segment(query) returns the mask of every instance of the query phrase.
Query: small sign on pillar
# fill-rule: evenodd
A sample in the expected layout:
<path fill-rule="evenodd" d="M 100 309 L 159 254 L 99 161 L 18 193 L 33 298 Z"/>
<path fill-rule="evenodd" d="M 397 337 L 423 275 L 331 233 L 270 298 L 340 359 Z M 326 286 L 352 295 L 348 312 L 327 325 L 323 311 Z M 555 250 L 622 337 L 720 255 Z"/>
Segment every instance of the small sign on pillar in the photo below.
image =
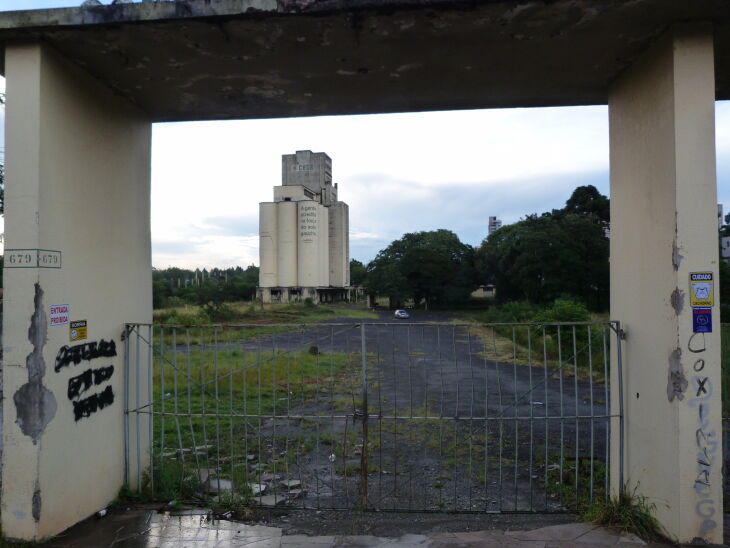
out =
<path fill-rule="evenodd" d="M 708 271 L 703 272 L 690 272 L 689 280 L 690 298 L 690 305 L 692 309 L 693 327 L 693 333 L 712 333 L 712 308 L 714 305 L 714 284 L 713 273 Z"/>
<path fill-rule="evenodd" d="M 692 272 L 690 275 L 690 306 L 693 308 L 705 308 L 714 306 L 714 285 L 712 272 Z"/>
<path fill-rule="evenodd" d="M 693 308 L 693 333 L 712 333 L 712 308 Z"/>

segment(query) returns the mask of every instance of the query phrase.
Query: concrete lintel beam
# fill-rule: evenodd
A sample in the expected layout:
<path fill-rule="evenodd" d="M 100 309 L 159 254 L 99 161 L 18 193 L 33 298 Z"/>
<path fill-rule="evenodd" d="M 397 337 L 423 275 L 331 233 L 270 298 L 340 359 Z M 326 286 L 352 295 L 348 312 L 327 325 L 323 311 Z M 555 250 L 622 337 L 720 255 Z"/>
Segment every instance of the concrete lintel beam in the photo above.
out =
<path fill-rule="evenodd" d="M 559 0 L 554 2 L 423 0 L 190 0 L 0 13 L 0 48 L 19 40 L 43 40 L 147 113 L 153 121 L 231 119 L 507 107 L 606 104 L 610 85 L 665 30 L 677 21 L 710 21 L 716 26 L 717 98 L 730 98 L 730 3 L 723 0 Z"/>

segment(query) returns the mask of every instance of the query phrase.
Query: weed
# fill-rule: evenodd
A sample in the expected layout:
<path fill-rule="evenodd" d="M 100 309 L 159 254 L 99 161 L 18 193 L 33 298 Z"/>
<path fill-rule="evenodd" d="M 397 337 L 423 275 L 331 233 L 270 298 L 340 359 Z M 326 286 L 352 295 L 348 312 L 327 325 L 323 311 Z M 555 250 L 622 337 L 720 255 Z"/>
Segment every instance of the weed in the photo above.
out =
<path fill-rule="evenodd" d="M 605 501 L 596 502 L 590 506 L 582 516 L 583 519 L 603 526 L 619 527 L 624 531 L 632 533 L 649 542 L 657 541 L 658 542 L 667 541 L 661 526 L 655 516 L 656 505 L 646 497 L 637 493 L 637 489 L 630 490 L 626 487 L 622 493 Z"/>
<path fill-rule="evenodd" d="M 319 437 L 319 443 L 322 445 L 331 446 L 335 445 L 336 441 L 332 433 L 330 432 L 322 432 Z"/>
<path fill-rule="evenodd" d="M 546 475 L 546 481 L 544 487 L 547 493 L 553 496 L 559 496 L 561 503 L 565 508 L 578 513 L 586 511 L 595 501 L 606 501 L 605 485 L 607 472 L 605 463 L 601 460 L 583 458 L 577 460 L 565 457 L 561 462 L 557 456 L 553 456 L 548 459 Z M 537 462 L 544 464 L 543 459 L 539 458 Z"/>
<path fill-rule="evenodd" d="M 143 494 L 151 499 L 168 501 L 179 500 L 191 500 L 195 495 L 199 488 L 199 484 L 198 480 L 194 474 L 183 466 L 182 462 L 176 459 L 165 459 L 164 465 L 160 465 L 160 460 L 154 458 L 152 477 L 146 474 L 143 483 Z M 152 478 L 154 479 L 154 494 L 152 491 Z"/>
<path fill-rule="evenodd" d="M 150 500 L 147 494 L 137 491 L 132 491 L 129 487 L 125 485 L 120 490 L 115 500 L 109 504 L 109 508 L 113 509 L 116 508 L 120 508 L 132 504 L 146 502 Z"/>
<path fill-rule="evenodd" d="M 250 489 L 242 493 L 240 489 L 233 491 L 225 490 L 211 500 L 210 505 L 213 512 L 218 515 L 227 515 L 227 517 L 244 518 L 248 513 L 248 507 L 250 504 L 252 496 Z"/>

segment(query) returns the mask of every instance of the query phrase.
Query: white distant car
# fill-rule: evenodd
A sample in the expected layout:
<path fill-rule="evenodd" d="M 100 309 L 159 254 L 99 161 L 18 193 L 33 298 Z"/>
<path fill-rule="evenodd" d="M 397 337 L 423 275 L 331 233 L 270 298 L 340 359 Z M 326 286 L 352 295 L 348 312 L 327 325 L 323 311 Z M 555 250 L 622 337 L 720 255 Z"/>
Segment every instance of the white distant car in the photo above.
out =
<path fill-rule="evenodd" d="M 402 309 L 399 309 L 395 311 L 394 316 L 396 319 L 408 319 L 411 317 L 410 316 L 407 311 Z"/>

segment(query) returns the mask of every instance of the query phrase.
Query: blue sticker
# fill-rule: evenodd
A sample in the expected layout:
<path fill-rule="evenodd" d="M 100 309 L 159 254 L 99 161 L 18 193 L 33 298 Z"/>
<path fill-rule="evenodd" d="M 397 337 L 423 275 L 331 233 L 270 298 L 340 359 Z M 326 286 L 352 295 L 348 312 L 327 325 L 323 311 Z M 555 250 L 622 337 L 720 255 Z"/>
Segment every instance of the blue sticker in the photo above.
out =
<path fill-rule="evenodd" d="M 698 333 L 712 333 L 712 308 L 693 308 L 693 332 Z"/>

